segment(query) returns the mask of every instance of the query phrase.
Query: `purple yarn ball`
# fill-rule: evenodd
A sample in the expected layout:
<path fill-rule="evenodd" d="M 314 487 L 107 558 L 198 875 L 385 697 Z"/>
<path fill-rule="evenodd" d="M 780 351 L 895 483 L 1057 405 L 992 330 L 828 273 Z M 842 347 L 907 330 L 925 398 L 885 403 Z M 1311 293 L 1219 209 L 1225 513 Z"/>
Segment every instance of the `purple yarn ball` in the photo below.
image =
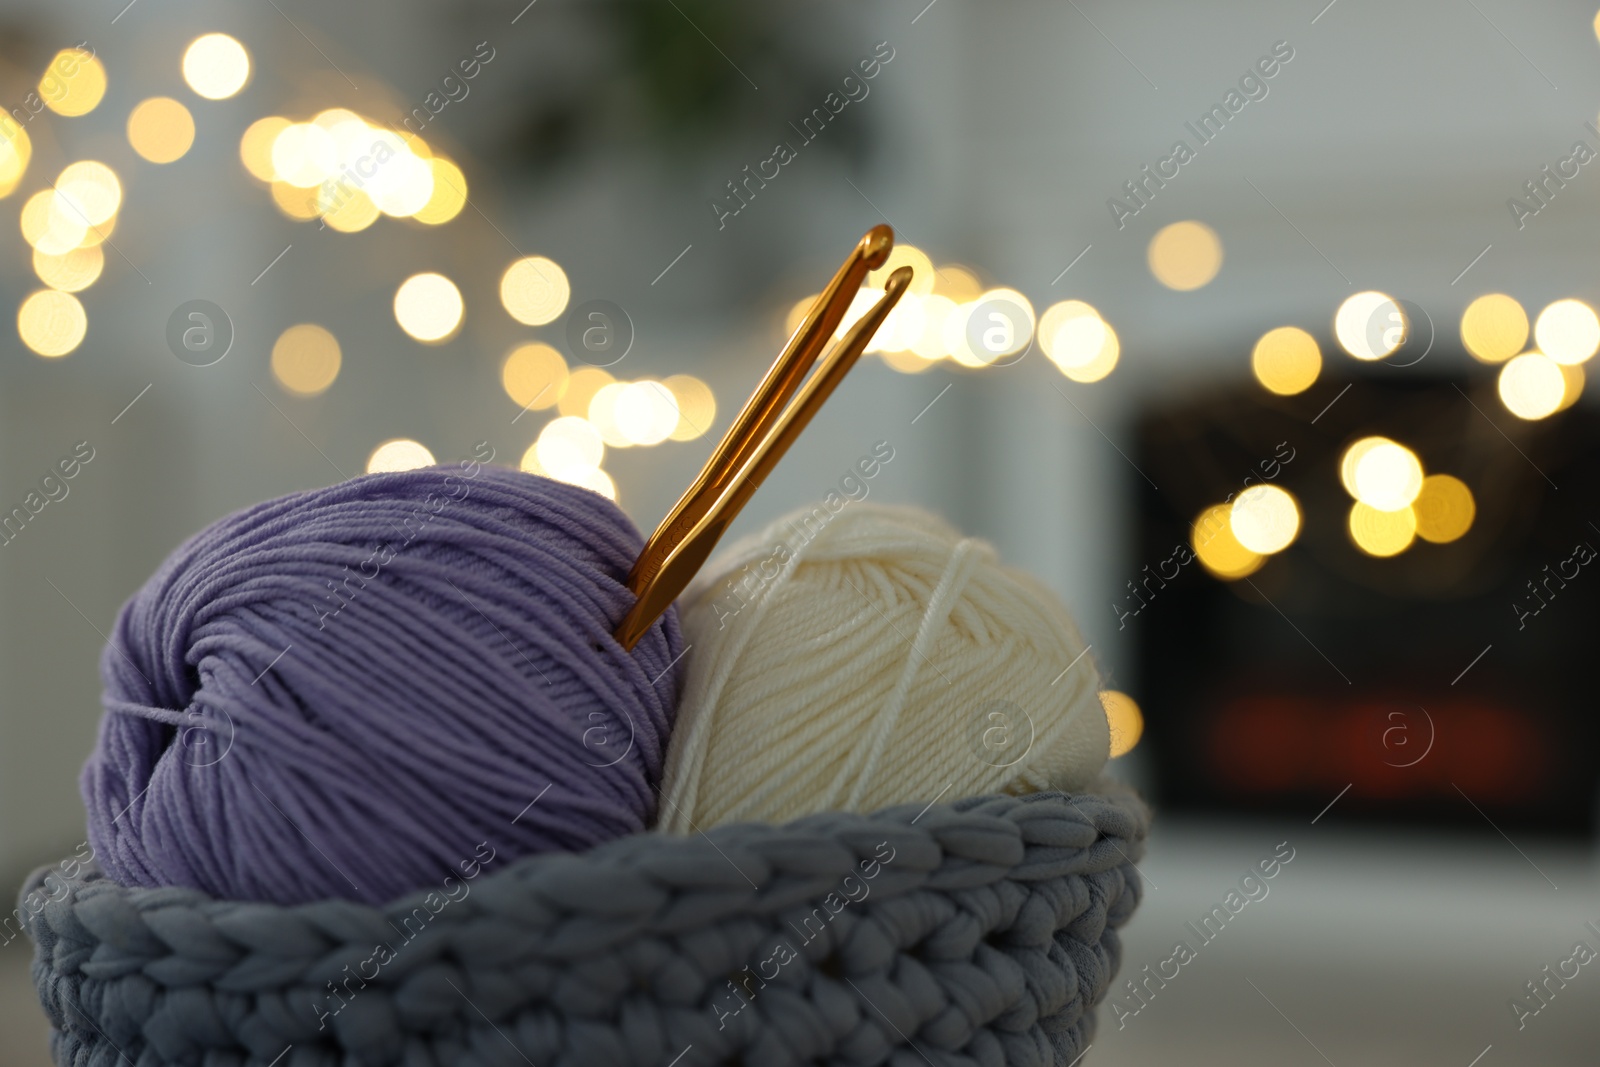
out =
<path fill-rule="evenodd" d="M 221 898 L 293 903 L 340 896 L 378 905 L 459 874 L 484 841 L 502 861 L 541 851 L 576 851 L 646 828 L 653 820 L 664 752 L 680 692 L 682 639 L 672 610 L 628 654 L 611 636 L 634 599 L 623 583 L 644 539 L 620 508 L 592 491 L 519 472 L 467 463 L 375 475 L 262 503 L 218 521 L 183 544 L 123 607 L 101 661 L 105 712 L 97 745 L 81 776 L 91 843 L 105 872 L 126 886 L 189 886 Z"/>

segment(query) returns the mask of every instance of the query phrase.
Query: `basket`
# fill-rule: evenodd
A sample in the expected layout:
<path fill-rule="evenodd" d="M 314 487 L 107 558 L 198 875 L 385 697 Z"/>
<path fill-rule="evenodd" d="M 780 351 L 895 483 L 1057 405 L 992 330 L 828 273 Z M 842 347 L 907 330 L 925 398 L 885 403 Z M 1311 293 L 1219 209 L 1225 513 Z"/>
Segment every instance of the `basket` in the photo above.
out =
<path fill-rule="evenodd" d="M 1133 793 L 1108 785 L 1097 795 L 990 796 L 862 814 L 823 813 L 783 825 L 727 825 L 690 838 L 643 833 L 581 853 L 495 861 L 491 842 L 440 886 L 381 908 L 334 900 L 286 907 L 216 900 L 189 888 L 128 889 L 108 881 L 91 864 L 71 879 L 53 867 L 33 874 L 25 888 L 37 991 L 53 1025 L 52 1050 L 59 1067 L 657 1067 L 832 1065 L 1068 1067 L 1092 1039 L 1095 1011 L 1121 960 L 1118 933 L 1142 895 L 1137 871 L 1149 815 Z"/>

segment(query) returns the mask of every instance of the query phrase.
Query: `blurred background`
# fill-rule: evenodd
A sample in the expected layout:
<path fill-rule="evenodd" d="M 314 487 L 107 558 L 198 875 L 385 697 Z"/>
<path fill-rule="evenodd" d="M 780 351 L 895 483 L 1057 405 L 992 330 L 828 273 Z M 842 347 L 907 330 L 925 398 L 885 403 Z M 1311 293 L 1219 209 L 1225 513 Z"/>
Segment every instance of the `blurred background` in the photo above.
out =
<path fill-rule="evenodd" d="M 10 888 L 84 839 L 76 778 L 99 721 L 97 657 L 117 608 L 185 535 L 237 507 L 364 472 L 461 459 L 487 441 L 497 460 L 607 492 L 648 531 L 687 485 L 812 298 L 865 229 L 888 222 L 917 280 L 863 362 L 746 510 L 737 533 L 824 495 L 881 440 L 895 450 L 869 495 L 935 509 L 1054 586 L 1076 614 L 1108 690 L 1120 774 L 1157 807 L 1144 904 L 1126 934 L 1122 980 L 1160 971 L 1180 938 L 1199 950 L 1172 980 L 1108 993 L 1090 1063 L 1592 1064 L 1596 967 L 1559 986 L 1542 975 L 1600 939 L 1600 736 L 1588 674 L 1598 624 L 1600 426 L 1584 375 L 1599 344 L 1600 50 L 1593 5 L 1170 2 L 766 4 L 673 0 L 229 4 L 1 1 L 0 33 L 0 302 L 16 320 L 0 333 L 0 875 Z M 19 937 L 0 946 L 0 1063 L 48 1062 Z M 1213 943 L 1188 931 L 1262 858 L 1294 856 Z"/>

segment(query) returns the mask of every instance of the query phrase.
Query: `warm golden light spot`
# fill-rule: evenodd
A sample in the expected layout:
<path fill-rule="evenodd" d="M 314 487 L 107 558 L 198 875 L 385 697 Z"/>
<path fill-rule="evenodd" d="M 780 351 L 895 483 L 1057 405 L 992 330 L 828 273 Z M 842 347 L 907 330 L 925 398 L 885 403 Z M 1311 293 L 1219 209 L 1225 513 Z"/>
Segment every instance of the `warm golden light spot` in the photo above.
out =
<path fill-rule="evenodd" d="M 330 187 L 326 184 L 318 188 L 318 205 L 323 219 L 330 228 L 340 232 L 358 232 L 372 225 L 380 216 L 379 209 L 365 193 L 342 186 L 333 186 L 334 194 L 331 200 L 327 194 Z"/>
<path fill-rule="evenodd" d="M 88 234 L 88 228 L 81 214 L 75 212 L 51 189 L 45 189 L 36 193 L 25 202 L 19 217 L 21 231 L 25 239 L 35 249 L 48 255 L 64 255 L 83 244 Z"/>
<path fill-rule="evenodd" d="M 1411 506 L 1414 516 L 1417 536 L 1434 543 L 1448 543 L 1461 537 L 1469 530 L 1475 516 L 1475 501 L 1469 488 L 1457 478 L 1443 473 L 1427 476 L 1417 498 Z"/>
<path fill-rule="evenodd" d="M 673 394 L 678 408 L 678 422 L 669 439 L 676 441 L 686 441 L 698 438 L 709 432 L 714 425 L 716 413 L 716 405 L 713 392 L 706 383 L 691 375 L 675 375 L 667 378 L 663 383 Z"/>
<path fill-rule="evenodd" d="M 1530 352 L 1516 357 L 1505 364 L 1499 375 L 1498 392 L 1505 407 L 1515 416 L 1530 421 L 1544 418 L 1558 410 L 1567 391 L 1567 384 L 1559 364 L 1539 352 Z"/>
<path fill-rule="evenodd" d="M 1132 750 L 1141 738 L 1144 726 L 1141 710 L 1135 701 L 1124 692 L 1105 690 L 1097 693 L 1105 713 L 1110 731 L 1110 741 L 1109 758 L 1117 758 Z"/>
<path fill-rule="evenodd" d="M 336 338 L 323 327 L 313 324 L 300 324 L 289 328 L 280 335 L 273 347 L 271 355 L 271 370 L 281 386 L 290 392 L 302 396 L 313 396 L 325 391 L 336 379 L 341 366 L 341 350 Z"/>
<path fill-rule="evenodd" d="M 1501 363 L 1521 352 L 1529 334 L 1529 323 L 1526 312 L 1515 298 L 1499 293 L 1490 293 L 1474 299 L 1462 314 L 1461 335 L 1463 345 L 1474 358 L 1484 363 Z"/>
<path fill-rule="evenodd" d="M 1340 466 L 1340 481 L 1347 492 L 1354 498 L 1356 491 L 1354 478 L 1356 467 L 1368 451 L 1383 443 L 1393 443 L 1388 438 L 1379 436 L 1369 436 L 1358 440 L 1348 446 L 1341 457 Z"/>
<path fill-rule="evenodd" d="M 313 123 L 292 123 L 279 131 L 272 141 L 271 161 L 274 180 L 305 188 L 318 186 L 337 174 L 339 158 L 338 143 L 329 131 Z"/>
<path fill-rule="evenodd" d="M 34 249 L 32 256 L 34 270 L 41 280 L 50 288 L 68 292 L 78 292 L 88 287 L 96 281 L 102 272 L 104 264 L 103 250 L 97 246 L 77 248 L 62 255 L 49 255 Z"/>
<path fill-rule="evenodd" d="M 423 444 L 411 439 L 402 438 L 388 440 L 377 447 L 368 459 L 366 473 L 401 472 L 436 465 L 435 457 Z"/>
<path fill-rule="evenodd" d="M 194 141 L 195 127 L 191 113 L 179 102 L 169 97 L 154 97 L 145 100 L 134 108 L 127 122 L 127 136 L 130 144 L 141 157 L 152 163 L 163 164 L 175 161 L 186 154 Z"/>
<path fill-rule="evenodd" d="M 553 420 L 542 429 L 535 444 L 535 453 L 539 466 L 549 477 L 564 481 L 576 481 L 575 475 L 581 476 L 583 470 L 598 468 L 605 456 L 605 445 L 599 431 L 584 418 L 576 416 L 562 416 Z"/>
<path fill-rule="evenodd" d="M 610 373 L 601 368 L 586 366 L 572 371 L 567 381 L 566 389 L 558 403 L 558 411 L 564 416 L 586 417 L 590 402 L 599 390 L 616 380 Z"/>
<path fill-rule="evenodd" d="M 393 132 L 368 128 L 366 133 L 371 139 L 369 151 L 376 153 L 383 147 L 391 153 L 375 164 L 374 172 L 361 187 L 384 214 L 394 217 L 409 217 L 426 207 L 432 198 L 434 190 L 434 172 L 430 161 L 415 155 Z M 361 175 L 362 158 L 348 159 L 356 152 L 346 153 L 346 164 L 340 173 L 349 174 L 353 163 L 356 175 Z"/>
<path fill-rule="evenodd" d="M 7 197 L 17 188 L 26 172 L 31 156 L 31 141 L 25 129 L 8 115 L 0 114 L 0 199 Z"/>
<path fill-rule="evenodd" d="M 969 319 L 976 306 L 975 302 L 957 303 L 944 318 L 941 327 L 941 344 L 951 360 L 964 367 L 976 369 L 986 365 L 984 359 L 974 352 L 969 342 L 967 331 Z"/>
<path fill-rule="evenodd" d="M 1168 288 L 1179 291 L 1192 291 L 1209 283 L 1219 271 L 1223 261 L 1222 243 L 1214 230 L 1199 221 L 1187 220 L 1166 225 L 1153 236 L 1147 251 L 1149 268 L 1156 279 Z"/>
<path fill-rule="evenodd" d="M 924 330 L 926 318 L 921 297 L 907 292 L 890 311 L 876 332 L 866 351 L 882 353 L 907 353 L 921 338 Z"/>
<path fill-rule="evenodd" d="M 1336 313 L 1334 327 L 1337 341 L 1352 357 L 1365 361 L 1379 360 L 1391 354 L 1404 343 L 1409 334 L 1409 324 L 1402 309 L 1392 297 L 1376 290 L 1353 294 L 1342 303 Z"/>
<path fill-rule="evenodd" d="M 106 165 L 97 161 L 87 160 L 68 165 L 58 176 L 55 186 L 60 208 L 77 217 L 88 227 L 100 225 L 110 220 L 120 208 L 122 199 L 121 184 L 115 173 Z"/>
<path fill-rule="evenodd" d="M 1199 560 L 1215 576 L 1230 580 L 1240 579 L 1253 573 L 1265 563 L 1266 557 L 1243 546 L 1233 534 L 1230 521 L 1231 505 L 1219 504 L 1208 508 L 1197 518 L 1191 533 L 1191 543 Z"/>
<path fill-rule="evenodd" d="M 977 275 L 969 269 L 955 264 L 947 264 L 935 270 L 933 292 L 960 304 L 975 300 L 983 291 L 983 286 Z"/>
<path fill-rule="evenodd" d="M 912 341 L 911 352 L 928 365 L 946 357 L 948 353 L 943 341 L 944 324 L 957 305 L 947 297 L 937 294 L 922 296 L 923 323 L 920 335 Z"/>
<path fill-rule="evenodd" d="M 1600 320 L 1588 305 L 1577 299 L 1563 299 L 1551 303 L 1539 315 L 1534 328 L 1535 339 L 1538 349 L 1557 364 L 1580 364 L 1591 358 L 1600 347 Z"/>
<path fill-rule="evenodd" d="M 414 275 L 401 284 L 396 293 L 393 303 L 396 320 L 404 331 L 413 338 L 428 343 L 442 342 L 454 334 L 463 319 L 464 305 L 460 291 L 449 279 L 438 273 L 428 272 Z"/>
<path fill-rule="evenodd" d="M 210 33 L 196 39 L 187 47 L 182 60 L 182 72 L 184 79 L 193 91 L 206 99 L 221 100 L 234 96 L 244 87 L 250 77 L 251 65 L 248 53 L 240 42 L 227 34 Z"/>
<path fill-rule="evenodd" d="M 616 411 L 617 402 L 628 388 L 630 383 L 613 381 L 600 388 L 591 399 L 586 414 L 587 421 L 600 435 L 603 442 L 608 448 L 629 448 L 633 442 L 622 430 Z"/>
<path fill-rule="evenodd" d="M 443 157 L 435 156 L 428 161 L 432 171 L 432 192 L 426 204 L 410 217 L 429 225 L 439 225 L 449 221 L 458 215 L 467 202 L 468 188 L 464 174 L 456 164 Z"/>
<path fill-rule="evenodd" d="M 562 356 L 552 347 L 543 343 L 535 342 L 519 346 L 506 357 L 501 369 L 501 383 L 508 397 L 521 408 L 529 410 L 542 410 L 555 406 L 564 394 L 568 381 L 568 368 Z"/>
<path fill-rule="evenodd" d="M 679 421 L 679 412 L 674 394 L 661 382 L 646 379 L 632 383 L 624 387 L 614 406 L 613 413 L 620 431 L 630 444 L 649 447 L 667 440 L 675 430 Z"/>
<path fill-rule="evenodd" d="M 933 292 L 936 282 L 933 262 L 924 252 L 912 245 L 897 243 L 891 250 L 883 266 L 867 275 L 864 284 L 882 290 L 892 272 L 902 266 L 912 267 L 913 275 L 906 295 L 924 296 Z"/>
<path fill-rule="evenodd" d="M 37 86 L 38 95 L 51 110 L 65 117 L 81 116 L 90 112 L 102 101 L 107 85 L 106 71 L 100 61 L 89 51 L 75 48 L 57 52 Z"/>
<path fill-rule="evenodd" d="M 880 358 L 892 369 L 898 372 L 908 374 L 918 374 L 934 366 L 937 361 L 927 359 L 914 350 L 880 351 Z"/>
<path fill-rule="evenodd" d="M 1585 386 L 1586 376 L 1582 366 L 1573 364 L 1558 364 L 1563 375 L 1565 387 L 1562 399 L 1557 408 L 1558 412 L 1566 409 L 1575 404 L 1582 394 Z"/>
<path fill-rule="evenodd" d="M 883 290 L 864 286 L 856 291 L 835 329 L 834 340 L 842 339 L 852 327 L 872 309 L 884 295 Z M 883 332 L 881 326 L 879 332 Z"/>
<path fill-rule="evenodd" d="M 271 185 L 271 193 L 274 204 L 288 217 L 301 221 L 308 221 L 318 217 L 322 208 L 320 187 L 316 185 L 304 187 L 274 180 Z"/>
<path fill-rule="evenodd" d="M 1353 541 L 1361 551 L 1373 556 L 1383 558 L 1399 554 L 1411 545 L 1416 535 L 1417 521 L 1414 509 L 1410 506 L 1394 511 L 1382 511 L 1358 501 L 1353 504 L 1348 517 L 1348 531 Z"/>
<path fill-rule="evenodd" d="M 963 331 L 968 340 L 968 350 L 973 352 L 983 366 L 987 366 L 1027 349 L 1033 338 L 1037 318 L 1031 303 L 1025 295 L 1012 288 L 1000 287 L 986 291 L 970 304 L 969 318 Z"/>
<path fill-rule="evenodd" d="M 78 246 L 83 248 L 99 246 L 114 232 L 119 216 L 114 215 L 103 223 L 88 227 Z"/>
<path fill-rule="evenodd" d="M 1293 326 L 1284 326 L 1269 331 L 1258 340 L 1252 352 L 1252 370 L 1260 384 L 1272 393 L 1284 396 L 1295 395 L 1308 389 L 1318 378 L 1322 364 L 1320 349 L 1315 339 L 1306 331 Z"/>
<path fill-rule="evenodd" d="M 264 182 L 272 182 L 279 177 L 273 162 L 273 150 L 277 137 L 292 124 L 289 120 L 280 116 L 268 116 L 254 122 L 247 128 L 240 141 L 240 159 L 247 171 L 254 177 Z"/>
<path fill-rule="evenodd" d="M 545 325 L 555 320 L 566 308 L 570 295 L 570 287 L 567 276 L 559 265 L 546 257 L 532 256 L 514 261 L 502 276 L 500 291 L 502 303 L 514 319 L 527 325 Z"/>
<path fill-rule="evenodd" d="M 1051 330 L 1040 334 L 1041 347 L 1065 376 L 1074 381 L 1089 383 L 1103 379 L 1114 369 L 1120 354 L 1120 344 L 1114 331 L 1089 304 L 1074 299 L 1053 305 L 1041 321 L 1042 328 L 1047 322 Z"/>
<path fill-rule="evenodd" d="M 1285 550 L 1296 538 L 1300 528 L 1300 513 L 1295 497 L 1277 486 L 1257 485 L 1243 490 L 1233 502 L 1229 517 L 1230 528 L 1238 542 L 1247 550 L 1263 555 L 1270 555 Z"/>
<path fill-rule="evenodd" d="M 71 294 L 51 289 L 45 289 L 33 293 L 24 300 L 18 312 L 18 329 L 20 338 L 26 346 L 40 356 L 51 358 L 65 356 L 77 348 L 86 335 L 87 318 L 82 304 Z"/>
<path fill-rule="evenodd" d="M 1419 458 L 1408 448 L 1392 441 L 1380 441 L 1367 447 L 1353 465 L 1351 474 L 1352 494 L 1356 499 L 1380 511 L 1397 511 L 1410 505 L 1421 491 L 1423 480 L 1423 469 Z"/>

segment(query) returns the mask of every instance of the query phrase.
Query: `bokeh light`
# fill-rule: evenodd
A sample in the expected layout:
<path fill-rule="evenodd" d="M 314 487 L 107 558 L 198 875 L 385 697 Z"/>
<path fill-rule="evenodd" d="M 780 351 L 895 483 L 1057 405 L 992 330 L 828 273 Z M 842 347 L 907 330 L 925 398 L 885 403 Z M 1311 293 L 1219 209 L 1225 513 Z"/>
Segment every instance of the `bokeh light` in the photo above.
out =
<path fill-rule="evenodd" d="M 78 347 L 86 335 L 87 317 L 82 304 L 72 294 L 52 289 L 44 289 L 33 293 L 22 302 L 18 314 L 18 332 L 23 343 L 36 354 L 50 358 L 65 356 Z"/>
<path fill-rule="evenodd" d="M 414 275 L 401 284 L 396 293 L 393 304 L 396 320 L 406 333 L 419 341 L 434 343 L 448 339 L 460 325 L 464 311 L 462 296 L 455 284 L 441 274 L 429 272 Z"/>
<path fill-rule="evenodd" d="M 1269 331 L 1258 340 L 1252 352 L 1252 371 L 1261 385 L 1274 394 L 1286 396 L 1301 393 L 1314 384 L 1320 374 L 1322 359 L 1316 340 L 1306 331 L 1293 326 L 1283 326 Z"/>
<path fill-rule="evenodd" d="M 429 225 L 441 225 L 456 217 L 467 203 L 468 189 L 465 175 L 456 164 L 442 157 L 436 156 L 429 160 L 433 178 L 431 195 L 426 204 L 411 216 L 417 221 Z"/>
<path fill-rule="evenodd" d="M 614 377 L 602 368 L 583 366 L 571 372 L 565 390 L 558 403 L 558 410 L 562 416 L 586 417 L 592 400 L 599 390 L 615 381 Z"/>
<path fill-rule="evenodd" d="M 1380 440 L 1366 446 L 1351 468 L 1352 495 L 1358 500 L 1380 511 L 1395 511 L 1409 506 L 1421 491 L 1424 475 L 1422 464 L 1416 454 L 1404 446 L 1389 440 Z"/>
<path fill-rule="evenodd" d="M 586 416 L 588 421 L 600 435 L 604 444 L 611 448 L 627 448 L 633 444 L 632 439 L 624 433 L 616 413 L 617 402 L 628 388 L 630 383 L 613 381 L 600 388 L 590 400 Z"/>
<path fill-rule="evenodd" d="M 1347 447 L 1341 457 L 1340 466 L 1340 480 L 1347 493 L 1354 497 L 1356 493 L 1355 472 L 1358 464 L 1368 451 L 1384 443 L 1393 443 L 1388 438 L 1380 436 L 1368 436 L 1358 440 Z"/>
<path fill-rule="evenodd" d="M 1434 543 L 1448 543 L 1461 537 L 1469 530 L 1475 517 L 1475 500 L 1468 486 L 1460 480 L 1448 474 L 1434 474 L 1426 478 L 1418 496 L 1411 506 L 1417 536 Z"/>
<path fill-rule="evenodd" d="M 78 217 L 89 227 L 100 225 L 110 220 L 120 208 L 122 199 L 121 183 L 110 167 L 98 161 L 86 160 L 73 163 L 62 170 L 55 184 L 59 206 L 69 213 Z"/>
<path fill-rule="evenodd" d="M 1557 364 L 1564 377 L 1565 390 L 1561 401 L 1557 408 L 1558 412 L 1571 407 L 1581 396 L 1585 387 L 1586 375 L 1582 365 L 1572 364 Z"/>
<path fill-rule="evenodd" d="M 710 431 L 714 425 L 716 413 L 716 404 L 713 392 L 706 383 L 691 375 L 675 375 L 667 378 L 662 384 L 672 392 L 678 408 L 678 421 L 669 439 L 676 441 L 685 441 L 697 439 Z"/>
<path fill-rule="evenodd" d="M 1529 334 L 1529 321 L 1525 311 L 1518 301 L 1504 294 L 1490 293 L 1474 299 L 1463 312 L 1460 331 L 1463 345 L 1474 358 L 1484 363 L 1502 363 L 1521 352 Z"/>
<path fill-rule="evenodd" d="M 935 268 L 933 293 L 943 296 L 958 304 L 975 300 L 983 291 L 983 285 L 974 271 L 954 263 Z"/>
<path fill-rule="evenodd" d="M 1191 291 L 1207 285 L 1218 273 L 1223 261 L 1223 248 L 1219 237 L 1211 228 L 1197 221 L 1187 220 L 1170 224 L 1157 231 L 1148 246 L 1147 257 L 1150 271 L 1161 284 L 1176 291 Z"/>
<path fill-rule="evenodd" d="M 337 340 L 326 328 L 313 324 L 299 324 L 286 329 L 273 345 L 270 362 L 273 375 L 284 389 L 299 396 L 312 396 L 322 393 L 335 381 L 341 366 L 341 351 Z"/>
<path fill-rule="evenodd" d="M 329 228 L 339 232 L 349 233 L 358 232 L 372 225 L 379 218 L 381 213 L 377 205 L 362 191 L 325 183 L 317 188 L 317 211 Z"/>
<path fill-rule="evenodd" d="M 1241 579 L 1255 572 L 1266 562 L 1266 556 L 1244 547 L 1233 534 L 1230 521 L 1231 505 L 1219 504 L 1208 508 L 1196 519 L 1191 534 L 1191 543 L 1202 564 L 1215 576 L 1229 580 Z"/>
<path fill-rule="evenodd" d="M 88 234 L 88 226 L 80 213 L 74 211 L 51 189 L 43 189 L 31 196 L 24 204 L 19 217 L 20 228 L 25 239 L 35 249 L 48 255 L 64 255 L 83 244 Z"/>
<path fill-rule="evenodd" d="M 293 124 L 286 118 L 279 116 L 268 116 L 254 122 L 247 128 L 240 141 L 240 159 L 247 171 L 256 178 L 264 182 L 271 182 L 279 178 L 272 158 L 278 136 Z"/>
<path fill-rule="evenodd" d="M 1588 305 L 1576 299 L 1563 299 L 1551 303 L 1539 315 L 1534 328 L 1535 341 L 1539 351 L 1558 364 L 1580 364 L 1591 358 L 1600 347 L 1600 320 Z"/>
<path fill-rule="evenodd" d="M 1506 409 L 1519 418 L 1530 421 L 1545 418 L 1559 409 L 1568 388 L 1559 364 L 1539 352 L 1530 352 L 1513 358 L 1502 367 L 1498 382 L 1498 393 Z"/>
<path fill-rule="evenodd" d="M 1263 555 L 1270 555 L 1285 550 L 1296 538 L 1300 528 L 1300 511 L 1294 497 L 1278 486 L 1257 485 L 1244 489 L 1234 500 L 1229 516 L 1229 524 L 1235 538 L 1247 550 Z"/>
<path fill-rule="evenodd" d="M 274 180 L 304 188 L 316 187 L 336 173 L 340 146 L 329 131 L 314 123 L 292 123 L 279 131 L 273 140 L 270 154 Z"/>
<path fill-rule="evenodd" d="M 387 440 L 379 445 L 370 456 L 366 466 L 366 473 L 396 472 L 422 468 L 435 465 L 436 461 L 432 453 L 418 441 L 406 438 Z"/>
<path fill-rule="evenodd" d="M 0 114 L 0 199 L 7 197 L 16 189 L 25 174 L 32 155 L 31 140 L 25 129 L 9 115 Z"/>
<path fill-rule="evenodd" d="M 195 39 L 187 48 L 182 59 L 182 77 L 194 92 L 208 100 L 221 100 L 234 96 L 244 87 L 250 77 L 251 67 L 249 54 L 240 42 L 227 34 L 211 33 Z"/>
<path fill-rule="evenodd" d="M 101 274 L 104 264 L 104 252 L 98 245 L 74 249 L 62 255 L 50 255 L 35 249 L 32 255 L 33 268 L 42 282 L 51 288 L 67 292 L 78 292 L 92 285 Z"/>
<path fill-rule="evenodd" d="M 1113 690 L 1102 690 L 1098 695 L 1106 716 L 1110 734 L 1109 758 L 1116 758 L 1126 754 L 1136 746 L 1142 735 L 1144 725 L 1142 713 L 1137 703 L 1127 694 Z"/>
<path fill-rule="evenodd" d="M 936 281 L 934 264 L 928 255 L 914 245 L 897 243 L 892 248 L 882 267 L 866 274 L 865 285 L 881 290 L 886 286 L 890 274 L 901 266 L 910 266 L 914 272 L 907 291 L 907 295 L 925 296 L 933 292 Z"/>
<path fill-rule="evenodd" d="M 553 420 L 542 429 L 534 445 L 535 456 L 539 467 L 547 476 L 563 481 L 576 482 L 585 470 L 596 469 L 604 459 L 605 445 L 600 433 L 587 419 L 576 416 L 562 416 Z"/>
<path fill-rule="evenodd" d="M 1372 361 L 1386 358 L 1404 343 L 1409 333 L 1409 324 L 1401 307 L 1392 297 L 1378 291 L 1366 291 L 1352 295 L 1341 304 L 1335 315 L 1334 328 L 1337 341 L 1346 352 L 1359 360 Z"/>
<path fill-rule="evenodd" d="M 1037 318 L 1031 303 L 1025 295 L 1012 288 L 998 287 L 986 291 L 969 304 L 971 312 L 981 316 L 981 320 L 975 324 L 969 319 L 963 323 L 963 336 L 967 341 L 967 350 L 973 353 L 981 365 L 987 366 L 1027 349 L 1033 339 Z M 1015 317 L 998 309 L 1002 305 L 1017 308 L 1023 313 L 1024 322 L 1013 321 Z M 978 348 L 974 351 L 970 337 L 975 331 L 979 340 Z"/>
<path fill-rule="evenodd" d="M 274 180 L 271 185 L 271 193 L 274 204 L 288 217 L 301 221 L 317 218 L 322 208 L 320 186 L 301 187 L 281 181 Z"/>
<path fill-rule="evenodd" d="M 501 301 L 510 315 L 523 324 L 536 326 L 551 323 L 565 310 L 570 296 L 570 287 L 567 276 L 559 265 L 546 257 L 532 256 L 514 261 L 503 274 L 500 285 Z"/>
<path fill-rule="evenodd" d="M 152 163 L 163 164 L 175 161 L 186 154 L 194 141 L 195 129 L 192 115 L 182 103 L 169 97 L 153 97 L 143 101 L 134 108 L 129 117 L 126 132 L 130 144 L 141 157 Z"/>
<path fill-rule="evenodd" d="M 907 374 L 919 374 L 936 365 L 937 360 L 927 359 L 916 351 L 907 349 L 903 350 L 881 352 L 880 357 L 886 365 L 897 372 Z"/>
<path fill-rule="evenodd" d="M 1383 511 L 1357 500 L 1349 512 L 1347 528 L 1353 541 L 1359 549 L 1369 555 L 1382 558 L 1399 554 L 1411 545 L 1416 535 L 1417 519 L 1413 508 L 1408 506 L 1394 511 Z"/>
<path fill-rule="evenodd" d="M 104 66 L 90 51 L 74 48 L 59 51 L 49 64 L 37 87 L 38 95 L 52 111 L 65 117 L 76 117 L 90 113 L 103 99 L 107 84 L 107 78 Z"/>
<path fill-rule="evenodd" d="M 508 355 L 502 365 L 501 382 L 508 397 L 522 409 L 541 410 L 556 406 L 567 388 L 569 374 L 565 359 L 552 347 L 539 341 L 519 346 Z"/>
<path fill-rule="evenodd" d="M 1065 377 L 1081 383 L 1090 383 L 1103 379 L 1115 368 L 1120 354 L 1120 344 L 1115 332 L 1092 306 L 1082 301 L 1068 300 L 1052 305 L 1040 320 L 1040 346 Z"/>
<path fill-rule="evenodd" d="M 679 421 L 679 412 L 674 394 L 663 383 L 651 380 L 644 380 L 625 385 L 614 406 L 614 415 L 621 433 L 633 445 L 652 446 L 668 439 L 675 430 Z"/>

